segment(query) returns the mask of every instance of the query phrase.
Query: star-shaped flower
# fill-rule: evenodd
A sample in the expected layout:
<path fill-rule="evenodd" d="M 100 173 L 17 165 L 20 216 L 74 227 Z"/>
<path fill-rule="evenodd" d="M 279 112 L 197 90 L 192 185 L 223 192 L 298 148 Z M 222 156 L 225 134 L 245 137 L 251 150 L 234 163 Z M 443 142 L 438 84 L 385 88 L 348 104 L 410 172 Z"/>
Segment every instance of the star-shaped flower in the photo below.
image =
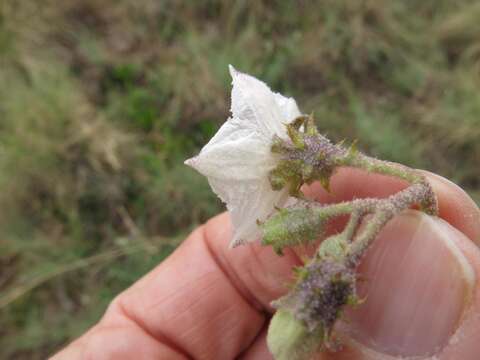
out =
<path fill-rule="evenodd" d="M 213 190 L 225 203 L 231 214 L 234 230 L 231 246 L 234 247 L 240 244 L 258 239 L 261 233 L 256 220 L 263 221 L 273 212 L 274 208 L 283 206 L 289 197 L 287 188 L 277 191 L 273 190 L 268 178 L 269 172 L 278 165 L 279 157 L 271 152 L 272 141 L 275 135 L 283 139 L 288 139 L 285 125 L 291 122 L 301 114 L 294 99 L 285 97 L 280 94 L 272 92 L 265 83 L 249 75 L 240 72 L 229 66 L 233 86 L 231 100 L 231 116 L 208 143 L 204 146 L 199 155 L 184 162 L 206 176 Z"/>

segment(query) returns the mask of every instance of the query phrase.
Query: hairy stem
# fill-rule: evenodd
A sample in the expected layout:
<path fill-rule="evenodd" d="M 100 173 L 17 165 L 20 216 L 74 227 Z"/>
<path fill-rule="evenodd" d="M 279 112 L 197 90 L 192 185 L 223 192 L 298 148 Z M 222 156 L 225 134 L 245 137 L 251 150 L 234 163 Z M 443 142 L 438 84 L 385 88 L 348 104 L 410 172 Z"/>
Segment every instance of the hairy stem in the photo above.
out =
<path fill-rule="evenodd" d="M 393 217 L 414 204 L 422 202 L 429 198 L 431 189 L 423 183 L 417 183 L 385 199 L 381 199 L 377 200 L 376 209 L 373 216 L 363 230 L 355 237 L 349 250 L 349 254 L 353 263 L 357 264 L 362 256 L 381 230 Z"/>
<path fill-rule="evenodd" d="M 338 166 L 347 166 L 362 169 L 368 172 L 380 174 L 395 177 L 407 181 L 412 185 L 417 184 L 421 184 L 425 193 L 422 199 L 417 199 L 422 208 L 422 210 L 432 215 L 438 215 L 438 205 L 433 190 L 423 174 L 416 170 L 407 167 L 403 165 L 386 161 L 376 159 L 357 152 L 348 152 L 347 154 L 337 158 L 336 162 Z"/>
<path fill-rule="evenodd" d="M 363 169 L 369 172 L 381 174 L 396 177 L 407 181 L 411 183 L 423 182 L 423 177 L 414 170 L 400 164 L 394 163 L 373 158 L 357 152 L 352 156 L 350 154 L 342 158 L 338 159 L 340 166 L 349 166 Z"/>

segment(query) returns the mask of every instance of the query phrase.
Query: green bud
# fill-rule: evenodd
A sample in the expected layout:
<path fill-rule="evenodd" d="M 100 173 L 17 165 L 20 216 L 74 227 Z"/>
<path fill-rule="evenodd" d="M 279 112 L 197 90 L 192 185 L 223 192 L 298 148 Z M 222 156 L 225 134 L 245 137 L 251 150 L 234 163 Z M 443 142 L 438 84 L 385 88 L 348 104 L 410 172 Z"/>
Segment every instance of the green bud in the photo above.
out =
<path fill-rule="evenodd" d="M 323 241 L 320 246 L 317 253 L 321 258 L 330 257 L 339 260 L 343 260 L 346 256 L 350 245 L 348 240 L 343 232 L 339 234 L 333 235 Z"/>
<path fill-rule="evenodd" d="M 324 336 L 321 327 L 312 332 L 308 330 L 302 322 L 295 319 L 295 318 L 288 310 L 278 310 L 272 318 L 268 331 L 267 340 L 268 348 L 276 360 L 304 360 L 308 359 L 310 354 L 320 349 Z"/>
<path fill-rule="evenodd" d="M 314 209 L 307 207 L 302 207 L 291 209 L 281 209 L 262 224 L 260 225 L 263 232 L 262 245 L 271 245 L 277 253 L 281 254 L 284 247 L 297 245 L 308 242 L 315 241 L 321 233 L 325 219 L 319 216 Z"/>

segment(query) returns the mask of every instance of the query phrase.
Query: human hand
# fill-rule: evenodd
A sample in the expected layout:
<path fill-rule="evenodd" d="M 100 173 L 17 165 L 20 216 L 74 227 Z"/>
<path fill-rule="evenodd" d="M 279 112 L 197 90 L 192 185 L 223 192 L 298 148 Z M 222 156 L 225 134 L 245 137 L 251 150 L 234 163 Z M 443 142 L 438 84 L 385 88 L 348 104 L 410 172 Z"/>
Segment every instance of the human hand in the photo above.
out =
<path fill-rule="evenodd" d="M 228 214 L 221 214 L 196 230 L 170 257 L 114 300 L 99 323 L 55 356 L 53 360 L 100 359 L 271 359 L 266 343 L 266 331 L 272 311 L 270 302 L 284 294 L 291 277 L 291 268 L 301 263 L 302 249 L 285 251 L 284 257 L 278 257 L 271 248 L 261 246 L 257 243 L 233 249 L 228 248 L 231 231 Z M 480 352 L 480 250 L 480 211 L 466 193 L 449 181 L 432 174 L 426 174 L 438 197 L 442 221 L 411 210 L 397 217 L 386 226 L 362 262 L 359 273 L 367 279 L 360 287 L 360 296 L 367 296 L 364 304 L 346 314 L 347 321 L 338 324 L 337 332 L 344 346 L 339 352 L 319 354 L 318 360 L 396 359 L 414 356 L 444 360 L 475 360 Z M 341 169 L 331 180 L 331 195 L 315 184 L 305 192 L 321 202 L 333 202 L 360 197 L 384 197 L 400 190 L 404 185 L 396 179 L 368 174 L 352 169 Z"/>

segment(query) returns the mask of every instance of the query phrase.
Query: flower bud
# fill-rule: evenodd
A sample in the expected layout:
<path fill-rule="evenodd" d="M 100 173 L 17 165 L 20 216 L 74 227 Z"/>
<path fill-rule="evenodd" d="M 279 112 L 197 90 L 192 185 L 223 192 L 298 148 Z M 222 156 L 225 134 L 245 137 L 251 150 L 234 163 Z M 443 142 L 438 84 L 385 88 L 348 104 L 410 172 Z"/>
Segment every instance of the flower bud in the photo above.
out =
<path fill-rule="evenodd" d="M 301 321 L 308 330 L 313 332 L 320 328 L 323 329 L 326 339 L 330 335 L 334 324 L 340 317 L 345 306 L 351 304 L 355 303 L 356 295 L 355 287 L 356 277 L 354 270 L 347 262 L 347 258 L 345 256 L 342 261 L 330 257 L 324 258 L 320 257 L 316 257 L 307 265 L 297 270 L 298 278 L 294 288 L 285 296 L 273 302 L 273 306 L 279 309 L 284 309 L 290 311 L 297 321 Z"/>
<path fill-rule="evenodd" d="M 300 207 L 289 209 L 281 209 L 259 226 L 263 232 L 262 245 L 271 245 L 277 253 L 281 254 L 282 249 L 286 246 L 291 246 L 313 241 L 318 238 L 322 231 L 323 225 L 325 221 L 314 209 L 307 207 Z"/>
<path fill-rule="evenodd" d="M 310 332 L 301 321 L 297 320 L 288 310 L 279 310 L 272 318 L 268 331 L 267 342 L 269 349 L 276 360 L 301 360 L 308 359 L 310 354 L 319 349 L 323 339 L 323 330 L 320 328 L 315 331 Z"/>

